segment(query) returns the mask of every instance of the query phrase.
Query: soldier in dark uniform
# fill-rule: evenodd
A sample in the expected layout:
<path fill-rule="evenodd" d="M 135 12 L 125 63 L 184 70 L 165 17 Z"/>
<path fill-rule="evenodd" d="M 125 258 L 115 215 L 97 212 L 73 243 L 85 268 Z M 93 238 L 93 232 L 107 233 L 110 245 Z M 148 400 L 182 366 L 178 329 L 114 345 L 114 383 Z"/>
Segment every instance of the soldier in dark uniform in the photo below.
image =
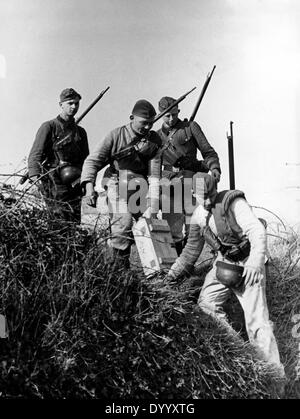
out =
<path fill-rule="evenodd" d="M 180 254 L 184 243 L 183 236 L 183 226 L 185 226 L 185 241 L 188 235 L 190 219 L 194 209 L 191 199 L 190 202 L 192 179 L 193 175 L 198 172 L 206 172 L 210 171 L 212 176 L 216 183 L 220 181 L 221 170 L 218 155 L 214 149 L 207 140 L 200 126 L 194 121 L 182 120 L 178 118 L 179 111 L 178 106 L 174 106 L 163 118 L 163 124 L 158 133 L 162 140 L 163 144 L 162 151 L 163 149 L 162 161 L 163 165 L 162 176 L 163 180 L 171 181 L 171 185 L 168 198 L 162 193 L 162 217 L 168 221 L 178 254 Z M 175 102 L 174 98 L 166 96 L 159 101 L 159 111 L 161 112 Z M 170 206 L 164 211 L 164 206 L 166 199 L 170 201 Z M 198 160 L 197 155 L 198 149 L 201 153 L 204 160 Z M 184 194 L 188 199 L 184 200 Z M 180 189 L 176 188 L 179 183 Z"/>
<path fill-rule="evenodd" d="M 59 104 L 61 109 L 60 114 L 54 119 L 44 122 L 39 129 L 28 158 L 28 175 L 31 181 L 38 181 L 38 185 L 44 196 L 47 206 L 58 216 L 70 221 L 80 222 L 81 190 L 79 182 L 83 163 L 89 152 L 88 141 L 86 131 L 75 123 L 74 117 L 78 110 L 81 97 L 73 88 L 68 88 L 61 91 Z"/>

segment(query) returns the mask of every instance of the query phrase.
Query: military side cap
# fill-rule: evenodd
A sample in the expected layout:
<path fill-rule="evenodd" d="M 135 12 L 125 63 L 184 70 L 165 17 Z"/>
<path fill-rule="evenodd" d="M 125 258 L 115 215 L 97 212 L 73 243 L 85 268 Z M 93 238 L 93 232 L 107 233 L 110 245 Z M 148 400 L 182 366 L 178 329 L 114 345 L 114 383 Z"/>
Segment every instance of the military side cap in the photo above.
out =
<path fill-rule="evenodd" d="M 140 100 L 138 100 L 134 106 L 132 111 L 132 115 L 133 115 L 141 117 L 148 119 L 155 117 L 156 113 L 155 109 L 151 103 L 146 100 L 142 99 Z"/>
<path fill-rule="evenodd" d="M 81 99 L 81 95 L 78 93 L 72 88 L 67 88 L 63 90 L 60 95 L 60 102 L 69 101 L 67 100 Z"/>
<path fill-rule="evenodd" d="M 161 112 L 162 112 L 175 102 L 177 101 L 174 98 L 167 96 L 161 98 L 158 104 L 159 110 Z"/>

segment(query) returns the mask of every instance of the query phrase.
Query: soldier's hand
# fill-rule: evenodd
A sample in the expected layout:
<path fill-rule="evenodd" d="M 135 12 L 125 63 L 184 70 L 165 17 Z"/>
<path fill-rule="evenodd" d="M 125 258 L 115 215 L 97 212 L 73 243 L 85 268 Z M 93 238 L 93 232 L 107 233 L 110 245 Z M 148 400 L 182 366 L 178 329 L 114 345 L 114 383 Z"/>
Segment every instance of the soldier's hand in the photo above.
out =
<path fill-rule="evenodd" d="M 211 172 L 212 177 L 215 181 L 217 184 L 220 180 L 220 173 L 218 169 L 212 169 Z"/>
<path fill-rule="evenodd" d="M 95 192 L 91 193 L 93 194 L 88 194 L 84 195 L 82 199 L 84 204 L 85 204 L 92 207 L 96 207 L 97 197 L 97 193 Z"/>
<path fill-rule="evenodd" d="M 85 204 L 92 207 L 96 207 L 97 197 L 98 195 L 94 188 L 94 186 L 92 182 L 88 182 L 82 186 L 83 195 L 82 200 L 83 204 Z"/>
<path fill-rule="evenodd" d="M 174 282 L 176 279 L 176 275 L 174 275 L 174 274 L 171 270 L 164 276 L 164 280 L 167 282 Z"/>
<path fill-rule="evenodd" d="M 263 274 L 261 273 L 261 269 L 256 267 L 244 265 L 243 277 L 245 278 L 245 285 L 252 286 L 256 284 L 260 284 L 263 278 Z"/>

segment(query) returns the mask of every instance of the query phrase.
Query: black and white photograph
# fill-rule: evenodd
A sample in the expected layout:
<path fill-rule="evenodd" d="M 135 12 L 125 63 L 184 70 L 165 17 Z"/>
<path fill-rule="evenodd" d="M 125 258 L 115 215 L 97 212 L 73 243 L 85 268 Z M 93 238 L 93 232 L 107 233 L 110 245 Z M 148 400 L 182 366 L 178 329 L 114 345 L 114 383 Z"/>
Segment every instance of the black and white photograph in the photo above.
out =
<path fill-rule="evenodd" d="M 295 0 L 0 0 L 0 119 L 1 133 L 0 188 L 0 400 L 98 400 L 100 414 L 140 416 L 169 414 L 199 415 L 201 401 L 209 399 L 300 399 L 300 2 Z"/>

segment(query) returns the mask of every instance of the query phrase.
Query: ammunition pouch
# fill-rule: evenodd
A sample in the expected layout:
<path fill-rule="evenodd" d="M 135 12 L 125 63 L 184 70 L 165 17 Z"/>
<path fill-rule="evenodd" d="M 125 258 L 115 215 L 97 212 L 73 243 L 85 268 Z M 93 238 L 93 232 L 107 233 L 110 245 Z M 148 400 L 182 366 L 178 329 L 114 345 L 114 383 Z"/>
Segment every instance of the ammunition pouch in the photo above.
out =
<path fill-rule="evenodd" d="M 134 145 L 128 145 L 118 152 L 114 154 L 114 159 L 118 161 L 119 161 L 125 158 L 130 157 L 137 152 Z"/>
<path fill-rule="evenodd" d="M 236 288 L 240 287 L 244 281 L 243 274 L 244 269 L 243 266 L 230 264 L 223 261 L 217 261 L 216 264 L 216 277 L 221 284 L 228 286 L 226 287 Z"/>
<path fill-rule="evenodd" d="M 226 249 L 227 245 L 221 252 L 224 257 L 234 262 L 237 262 L 242 261 L 249 256 L 250 252 L 250 243 L 248 239 L 244 239 L 239 245 L 231 245 L 230 248 Z"/>
<path fill-rule="evenodd" d="M 207 244 L 216 252 L 220 252 L 224 257 L 233 262 L 238 262 L 242 261 L 249 256 L 250 252 L 250 248 L 251 248 L 249 240 L 246 238 L 238 244 L 226 244 L 222 243 L 218 237 L 213 233 L 209 226 L 205 226 L 203 230 L 203 236 Z"/>
<path fill-rule="evenodd" d="M 137 144 L 129 144 L 118 152 L 113 155 L 113 158 L 116 162 L 116 170 L 127 170 L 132 171 L 130 170 L 136 169 L 143 172 L 148 169 L 147 167 L 141 158 Z"/>

